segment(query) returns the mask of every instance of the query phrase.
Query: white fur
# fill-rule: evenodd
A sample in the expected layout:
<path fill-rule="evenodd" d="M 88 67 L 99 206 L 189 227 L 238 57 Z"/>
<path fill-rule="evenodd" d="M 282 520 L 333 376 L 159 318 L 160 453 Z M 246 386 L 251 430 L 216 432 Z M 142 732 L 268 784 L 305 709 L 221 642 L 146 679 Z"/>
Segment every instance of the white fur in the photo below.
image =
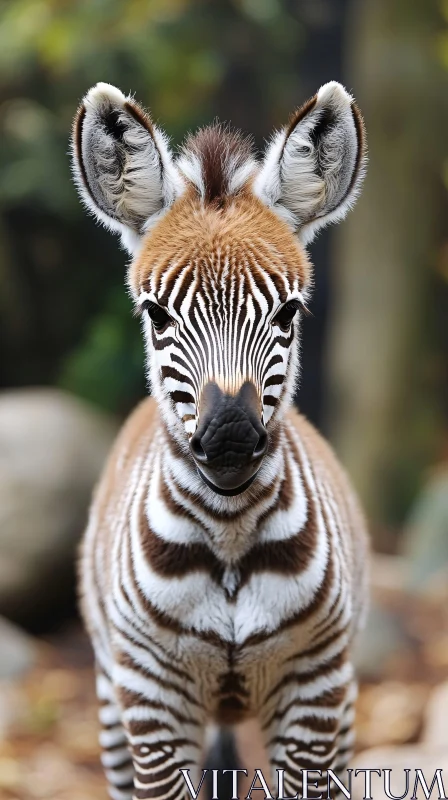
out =
<path fill-rule="evenodd" d="M 196 187 L 200 196 L 203 198 L 205 194 L 205 186 L 201 163 L 197 155 L 187 151 L 180 156 L 177 161 L 177 166 L 181 174 Z"/>
<path fill-rule="evenodd" d="M 261 168 L 255 179 L 253 189 L 255 194 L 298 232 L 303 244 L 308 244 L 320 228 L 342 219 L 353 205 L 359 193 L 364 175 L 366 163 L 365 153 L 361 158 L 355 175 L 358 150 L 360 146 L 352 111 L 353 98 L 338 82 L 330 82 L 320 88 L 314 107 L 300 120 L 288 137 L 286 128 L 275 134 L 268 148 Z M 317 147 L 313 144 L 312 134 L 325 112 L 332 112 L 335 124 L 318 140 Z"/>
<path fill-rule="evenodd" d="M 248 182 L 255 173 L 257 169 L 257 164 L 254 158 L 248 158 L 243 164 L 239 164 L 237 158 L 229 159 L 225 162 L 226 173 L 225 178 L 229 195 L 234 195 Z M 204 199 L 206 189 L 201 162 L 197 155 L 185 148 L 176 162 L 176 166 L 182 175 L 195 186 L 200 197 Z"/>
<path fill-rule="evenodd" d="M 255 173 L 257 169 L 257 163 L 254 158 L 248 158 L 241 164 L 238 157 L 224 159 L 225 173 L 228 195 L 235 195 L 246 184 Z M 204 198 L 206 188 L 203 175 L 201 162 L 196 153 L 193 153 L 185 147 L 176 162 L 177 167 L 184 177 L 192 183 L 196 188 L 200 197 Z"/>

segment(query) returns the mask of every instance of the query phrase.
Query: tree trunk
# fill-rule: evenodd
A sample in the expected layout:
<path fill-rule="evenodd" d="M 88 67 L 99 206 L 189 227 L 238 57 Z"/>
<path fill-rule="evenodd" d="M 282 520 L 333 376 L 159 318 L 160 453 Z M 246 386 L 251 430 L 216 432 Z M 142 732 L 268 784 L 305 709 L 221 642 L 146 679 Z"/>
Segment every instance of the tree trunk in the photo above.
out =
<path fill-rule="evenodd" d="M 441 181 L 446 134 L 446 75 L 438 64 L 436 38 L 441 33 L 435 0 L 359 0 L 352 4 L 347 42 L 348 60 L 345 83 L 354 93 L 365 116 L 371 161 L 359 206 L 342 225 L 336 239 L 335 264 L 332 269 L 334 306 L 328 333 L 328 383 L 327 404 L 328 426 L 333 443 L 356 485 L 373 524 L 377 546 L 386 546 L 378 531 L 400 520 L 413 494 L 434 433 L 435 402 L 422 367 L 425 363 L 428 294 L 446 207 Z"/>

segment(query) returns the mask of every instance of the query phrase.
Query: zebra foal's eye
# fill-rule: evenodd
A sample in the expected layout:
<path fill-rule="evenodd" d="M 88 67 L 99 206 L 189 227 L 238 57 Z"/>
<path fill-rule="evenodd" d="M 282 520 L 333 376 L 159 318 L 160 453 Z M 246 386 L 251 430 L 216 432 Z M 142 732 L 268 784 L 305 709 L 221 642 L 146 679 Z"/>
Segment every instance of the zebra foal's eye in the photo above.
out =
<path fill-rule="evenodd" d="M 156 331 L 161 332 L 165 331 L 169 324 L 172 324 L 172 319 L 164 309 L 152 301 L 146 301 L 142 306 L 143 310 L 147 311 L 150 318 Z"/>
<path fill-rule="evenodd" d="M 295 315 L 301 304 L 298 300 L 292 300 L 288 302 L 277 312 L 272 321 L 273 324 L 277 324 L 281 329 L 286 331 L 290 326 Z"/>

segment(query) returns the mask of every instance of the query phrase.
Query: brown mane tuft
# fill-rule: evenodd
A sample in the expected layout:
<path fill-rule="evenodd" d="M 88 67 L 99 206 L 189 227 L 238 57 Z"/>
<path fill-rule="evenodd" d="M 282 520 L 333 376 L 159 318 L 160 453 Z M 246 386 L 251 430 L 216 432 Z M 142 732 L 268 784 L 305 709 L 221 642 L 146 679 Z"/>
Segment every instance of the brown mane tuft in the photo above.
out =
<path fill-rule="evenodd" d="M 220 123 L 216 123 L 201 129 L 187 138 L 183 151 L 185 156 L 193 155 L 198 159 L 201 169 L 203 185 L 203 203 L 221 206 L 230 195 L 235 193 L 231 191 L 230 182 L 232 177 L 236 170 L 254 159 L 252 142 L 250 138 L 245 136 L 240 132 Z"/>

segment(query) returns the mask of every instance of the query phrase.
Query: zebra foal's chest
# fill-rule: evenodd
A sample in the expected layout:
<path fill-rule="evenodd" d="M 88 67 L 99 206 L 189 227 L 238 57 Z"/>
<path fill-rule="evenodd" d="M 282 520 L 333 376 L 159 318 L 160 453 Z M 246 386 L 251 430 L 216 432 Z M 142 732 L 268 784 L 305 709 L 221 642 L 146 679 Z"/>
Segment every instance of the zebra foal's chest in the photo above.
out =
<path fill-rule="evenodd" d="M 208 643 L 226 648 L 234 648 L 235 658 L 242 662 L 252 643 L 265 641 L 268 649 L 274 636 L 277 640 L 277 659 L 281 654 L 282 647 L 287 651 L 291 646 L 291 635 L 279 638 L 278 633 L 284 622 L 299 611 L 304 601 L 303 588 L 300 584 L 300 576 L 284 576 L 266 570 L 254 573 L 243 582 L 239 568 L 226 570 L 219 580 L 206 571 L 194 570 L 182 577 L 166 578 L 153 572 L 146 575 L 145 594 L 152 605 L 168 624 L 171 620 L 177 650 L 179 633 L 182 633 L 182 651 L 185 656 L 195 661 L 202 651 L 198 643 Z M 254 657 L 250 654 L 249 661 Z"/>
<path fill-rule="evenodd" d="M 278 594 L 267 585 L 263 591 L 261 576 L 255 577 L 233 595 L 229 592 L 230 574 L 223 587 L 205 573 L 195 572 L 186 579 L 173 581 L 162 594 L 160 584 L 148 588 L 148 596 L 163 616 L 165 623 L 172 621 L 172 634 L 151 623 L 150 628 L 151 637 L 160 643 L 166 651 L 186 673 L 194 677 L 203 706 L 213 718 L 225 724 L 236 723 L 255 713 L 284 660 L 291 653 L 291 632 L 279 632 L 275 616 Z M 232 585 L 237 586 L 238 575 L 234 575 Z"/>

